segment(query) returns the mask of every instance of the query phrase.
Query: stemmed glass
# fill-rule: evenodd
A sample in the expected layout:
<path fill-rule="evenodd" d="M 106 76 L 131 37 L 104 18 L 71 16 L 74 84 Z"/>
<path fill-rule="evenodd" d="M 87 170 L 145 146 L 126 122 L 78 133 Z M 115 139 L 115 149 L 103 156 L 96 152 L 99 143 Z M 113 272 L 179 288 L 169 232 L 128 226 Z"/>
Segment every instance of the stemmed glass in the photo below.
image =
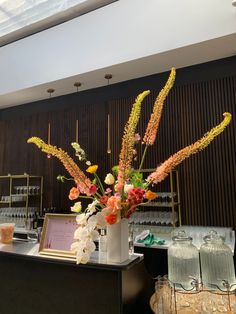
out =
<path fill-rule="evenodd" d="M 40 187 L 41 186 L 36 186 L 36 194 L 39 195 Z"/>
<path fill-rule="evenodd" d="M 16 186 L 14 187 L 16 191 L 16 194 L 20 194 L 20 186 Z"/>

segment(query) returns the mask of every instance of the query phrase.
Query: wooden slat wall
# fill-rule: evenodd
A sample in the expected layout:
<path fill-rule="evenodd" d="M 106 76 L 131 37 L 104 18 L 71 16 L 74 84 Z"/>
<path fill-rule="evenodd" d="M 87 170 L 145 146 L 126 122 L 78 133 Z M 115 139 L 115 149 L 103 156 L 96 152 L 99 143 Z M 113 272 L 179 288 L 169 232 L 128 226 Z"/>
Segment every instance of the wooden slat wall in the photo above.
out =
<path fill-rule="evenodd" d="M 74 151 L 71 147 L 70 143 L 75 141 L 76 123 L 77 118 L 79 127 L 78 134 L 80 144 L 85 150 L 92 160 L 100 165 L 105 165 L 102 170 L 102 176 L 107 171 L 106 138 L 106 116 L 103 111 L 104 107 L 103 104 L 86 104 L 63 110 L 37 114 L 16 119 L 0 121 L 0 169 L 2 175 L 9 174 L 22 174 L 25 172 L 38 175 L 43 175 L 45 179 L 44 198 L 44 207 L 69 208 L 72 203 L 67 199 L 68 192 L 73 182 L 59 183 L 56 179 L 58 174 L 69 176 L 59 161 L 54 158 L 48 159 L 44 153 L 41 153 L 35 145 L 26 143 L 27 139 L 32 136 L 37 136 L 47 141 L 48 127 L 49 121 L 51 126 L 51 143 L 66 150 L 72 156 L 74 156 Z M 81 168 L 86 169 L 83 164 Z M 97 108 L 102 108 L 102 110 L 97 110 Z"/>
<path fill-rule="evenodd" d="M 191 157 L 179 166 L 183 224 L 230 226 L 236 229 L 236 167 L 235 158 L 236 154 L 235 125 L 236 114 L 235 110 L 236 102 L 236 76 L 229 76 L 216 79 L 175 85 L 166 101 L 156 143 L 149 151 L 144 166 L 148 168 L 156 166 L 178 150 L 200 138 L 205 132 L 222 120 L 222 114 L 226 111 L 232 112 L 233 120 L 229 127 L 205 150 Z M 66 175 L 64 168 L 55 158 L 49 159 L 34 146 L 26 143 L 27 138 L 35 135 L 47 140 L 47 132 L 48 122 L 51 122 L 51 142 L 67 151 L 73 156 L 73 150 L 69 144 L 75 140 L 75 128 L 76 118 L 79 122 L 79 142 L 86 151 L 92 162 L 99 165 L 99 174 L 103 180 L 110 167 L 118 163 L 122 135 L 124 126 L 129 116 L 131 106 L 137 94 L 132 93 L 128 96 L 111 96 L 107 99 L 77 104 L 77 97 L 64 96 L 63 101 L 67 99 L 68 105 L 60 109 L 56 109 L 57 99 L 52 109 L 25 115 L 10 117 L 0 120 L 0 173 L 5 174 L 9 173 L 13 174 L 26 172 L 38 175 L 43 175 L 45 179 L 44 207 L 69 208 L 72 203 L 67 198 L 68 191 L 72 183 L 59 184 L 56 179 L 58 174 Z M 150 115 L 155 98 L 160 89 L 155 88 L 144 102 L 142 108 L 142 118 L 138 128 L 139 133 L 143 136 Z M 107 154 L 107 113 L 110 113 L 111 127 L 111 155 Z M 141 156 L 141 148 L 138 152 L 139 161 Z M 43 105 L 47 105 L 44 100 Z"/>

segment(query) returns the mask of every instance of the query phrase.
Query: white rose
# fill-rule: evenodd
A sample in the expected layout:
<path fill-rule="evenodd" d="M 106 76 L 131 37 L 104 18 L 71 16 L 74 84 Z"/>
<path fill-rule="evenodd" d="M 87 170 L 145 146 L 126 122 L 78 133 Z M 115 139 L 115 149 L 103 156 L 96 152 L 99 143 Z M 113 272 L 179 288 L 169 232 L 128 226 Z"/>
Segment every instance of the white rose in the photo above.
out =
<path fill-rule="evenodd" d="M 105 180 L 103 181 L 108 185 L 113 185 L 115 183 L 115 179 L 113 175 L 110 173 L 109 172 L 106 176 Z"/>
<path fill-rule="evenodd" d="M 135 187 L 131 184 L 125 184 L 124 187 L 124 192 L 127 193 Z"/>

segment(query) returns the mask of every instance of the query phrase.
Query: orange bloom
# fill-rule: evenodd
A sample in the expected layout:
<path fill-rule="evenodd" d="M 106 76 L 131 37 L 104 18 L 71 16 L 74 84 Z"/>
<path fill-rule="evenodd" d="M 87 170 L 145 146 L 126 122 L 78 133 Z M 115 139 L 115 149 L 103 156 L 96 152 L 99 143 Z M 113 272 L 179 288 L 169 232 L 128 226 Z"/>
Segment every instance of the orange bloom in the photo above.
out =
<path fill-rule="evenodd" d="M 86 171 L 87 172 L 92 174 L 96 173 L 97 169 L 98 169 L 98 165 L 93 165 L 89 167 L 88 167 Z"/>
<path fill-rule="evenodd" d="M 157 198 L 157 194 L 156 193 L 149 190 L 145 193 L 145 198 L 149 200 L 153 200 Z"/>
<path fill-rule="evenodd" d="M 78 188 L 74 187 L 72 187 L 69 193 L 69 198 L 70 200 L 74 200 L 78 198 L 79 194 L 80 194 Z"/>
<path fill-rule="evenodd" d="M 107 223 L 111 224 L 115 224 L 117 221 L 117 216 L 113 214 L 111 214 L 107 216 L 106 215 L 105 219 L 107 222 Z"/>
<path fill-rule="evenodd" d="M 112 209 L 112 212 L 115 213 L 119 211 L 121 207 L 120 201 L 120 197 L 112 196 L 107 200 L 107 206 Z"/>

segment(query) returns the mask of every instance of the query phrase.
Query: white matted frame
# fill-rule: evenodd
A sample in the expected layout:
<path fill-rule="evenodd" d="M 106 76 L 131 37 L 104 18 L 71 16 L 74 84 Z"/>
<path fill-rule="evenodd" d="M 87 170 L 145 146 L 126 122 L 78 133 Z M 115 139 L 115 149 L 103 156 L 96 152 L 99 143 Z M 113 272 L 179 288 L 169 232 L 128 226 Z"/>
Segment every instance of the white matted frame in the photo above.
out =
<path fill-rule="evenodd" d="M 39 253 L 41 254 L 58 256 L 65 257 L 75 258 L 76 252 L 70 249 L 71 245 L 74 241 L 74 233 L 77 228 L 76 215 L 72 214 L 46 214 L 45 217 L 39 249 Z"/>

